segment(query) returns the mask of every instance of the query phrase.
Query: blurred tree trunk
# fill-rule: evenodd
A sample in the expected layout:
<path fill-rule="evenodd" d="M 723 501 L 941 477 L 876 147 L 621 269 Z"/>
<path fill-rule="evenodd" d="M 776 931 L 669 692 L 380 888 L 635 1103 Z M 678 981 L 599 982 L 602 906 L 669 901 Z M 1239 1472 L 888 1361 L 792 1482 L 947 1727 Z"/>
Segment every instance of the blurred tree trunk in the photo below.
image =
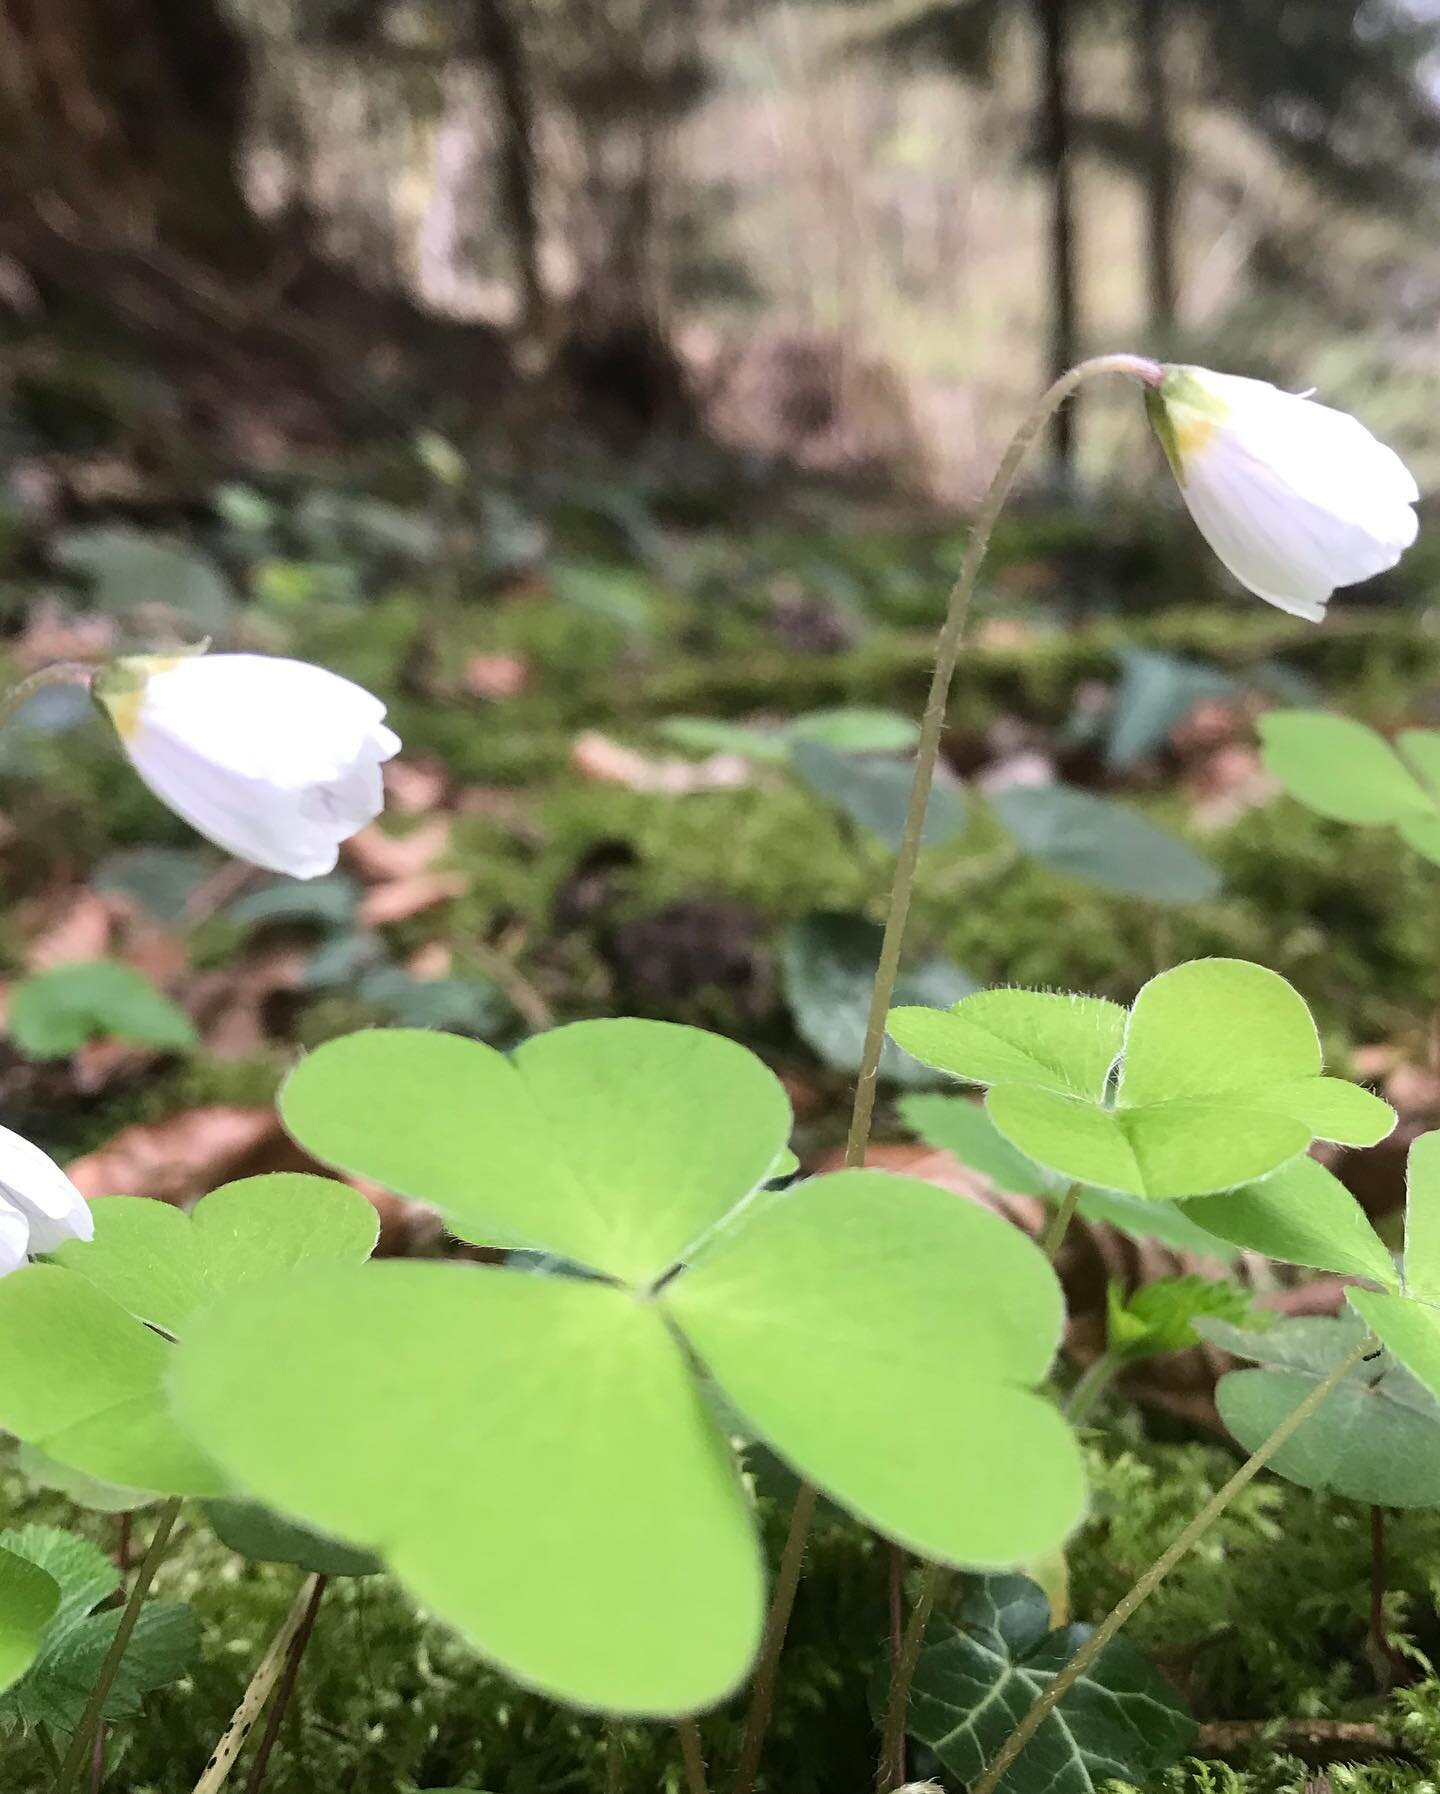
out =
<path fill-rule="evenodd" d="M 1145 149 L 1146 243 L 1149 324 L 1153 340 L 1147 346 L 1152 353 L 1165 353 L 1173 343 L 1177 317 L 1178 289 L 1175 250 L 1177 191 L 1177 160 L 1171 122 L 1171 92 L 1167 59 L 1169 37 L 1166 18 L 1166 0 L 1137 0 L 1135 23 L 1136 72 L 1141 95 Z"/>
<path fill-rule="evenodd" d="M 512 241 L 521 301 L 521 326 L 532 337 L 542 328 L 547 306 L 539 260 L 539 210 L 537 200 L 534 91 L 524 37 L 507 0 L 474 0 L 477 44 L 491 72 L 502 121 L 500 161 L 501 199 Z"/>
<path fill-rule="evenodd" d="M 236 167 L 246 72 L 245 50 L 213 0 L 0 0 L 0 230 L 36 221 L 61 235 L 169 249 L 216 267 L 246 268 L 263 254 L 263 235 L 245 202 Z"/>
<path fill-rule="evenodd" d="M 1042 47 L 1042 76 L 1040 150 L 1049 185 L 1050 205 L 1048 280 L 1051 304 L 1049 375 L 1056 379 L 1080 359 L 1076 259 L 1076 231 L 1071 132 L 1070 59 L 1071 0 L 1036 0 Z M 1057 412 L 1052 431 L 1052 451 L 1058 470 L 1068 474 L 1073 464 L 1076 441 L 1076 406 L 1073 400 Z"/>

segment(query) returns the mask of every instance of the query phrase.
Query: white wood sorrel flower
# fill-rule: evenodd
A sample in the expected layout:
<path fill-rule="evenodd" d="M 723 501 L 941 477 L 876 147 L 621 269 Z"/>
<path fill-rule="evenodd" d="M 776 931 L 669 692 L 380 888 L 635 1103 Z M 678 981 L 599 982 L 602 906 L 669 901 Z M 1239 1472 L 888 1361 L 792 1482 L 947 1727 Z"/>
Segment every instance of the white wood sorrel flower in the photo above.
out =
<path fill-rule="evenodd" d="M 55 1162 L 39 1148 L 11 1130 L 0 1128 L 0 1276 L 23 1266 L 29 1254 L 50 1252 L 69 1239 L 89 1240 L 94 1236 L 91 1210 L 78 1189 Z"/>
<path fill-rule="evenodd" d="M 96 679 L 94 693 L 108 711 L 132 764 L 156 796 L 200 833 L 238 857 L 278 873 L 309 879 L 333 870 L 340 843 L 374 819 L 383 807 L 382 764 L 399 750 L 400 740 L 383 722 L 385 706 L 363 688 L 325 669 L 295 660 L 248 654 L 122 658 Z"/>
<path fill-rule="evenodd" d="M 1417 483 L 1398 456 L 1350 415 L 1260 381 L 1189 366 L 1168 366 L 1147 392 L 1148 409 L 1195 523 L 1221 561 L 1247 589 L 1293 615 L 1320 622 L 1334 588 L 1357 583 L 1393 566 L 1417 536 Z"/>

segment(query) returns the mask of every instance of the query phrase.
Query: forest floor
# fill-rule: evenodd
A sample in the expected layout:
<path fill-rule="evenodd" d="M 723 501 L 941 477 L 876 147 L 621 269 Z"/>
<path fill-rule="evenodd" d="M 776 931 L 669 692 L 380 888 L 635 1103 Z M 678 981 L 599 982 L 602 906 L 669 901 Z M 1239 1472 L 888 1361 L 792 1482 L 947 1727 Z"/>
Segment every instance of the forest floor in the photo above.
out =
<path fill-rule="evenodd" d="M 784 730 L 819 711 L 917 714 L 961 529 L 707 463 L 614 472 L 586 459 L 537 480 L 482 475 L 424 436 L 399 468 L 314 468 L 216 483 L 177 502 L 32 461 L 0 526 L 7 670 L 200 639 L 320 660 L 382 694 L 403 741 L 384 820 L 349 844 L 335 876 L 303 885 L 236 868 L 161 810 L 127 769 L 98 715 L 53 693 L 0 746 L 0 855 L 8 901 L 0 921 L 0 1114 L 68 1162 L 85 1191 L 191 1199 L 229 1177 L 300 1165 L 270 1106 L 278 1078 L 304 1047 L 376 1020 L 455 1028 L 504 1045 L 549 1022 L 627 1012 L 717 1027 L 760 1051 L 790 1088 L 802 1166 L 819 1166 L 840 1142 L 890 863 L 888 798 L 858 814 Z M 1403 1200 L 1403 1141 L 1440 1121 L 1435 873 L 1387 835 L 1322 823 L 1276 791 L 1255 753 L 1254 717 L 1272 702 L 1330 704 L 1373 723 L 1437 722 L 1440 640 L 1420 609 L 1429 573 L 1420 561 L 1316 630 L 1224 592 L 1184 524 L 1120 500 L 1020 512 L 998 543 L 956 689 L 945 753 L 952 822 L 922 860 L 908 962 L 919 993 L 1001 981 L 1129 997 L 1158 968 L 1209 952 L 1254 959 L 1284 973 L 1312 1005 L 1333 1067 L 1379 1083 L 1402 1114 L 1402 1140 L 1337 1167 L 1393 1238 Z M 1195 1760 L 1164 1786 L 1252 1794 L 1429 1790 L 1440 1749 L 1440 1516 L 1392 1515 L 1382 1613 L 1409 1685 L 1376 1650 L 1369 1512 L 1262 1477 L 1133 1624 L 1132 1638 L 1183 1691 L 1200 1723 Z M 471 1786 L 530 1794 L 603 1785 L 604 1730 L 501 1682 L 382 1577 L 333 1586 L 266 1784 L 268 1794 Z M 1196 1348 L 1107 1403 L 1094 1421 L 1094 1505 L 1053 1598 L 1079 1619 L 1097 1618 L 1226 1474 L 1234 1455 L 1213 1421 L 1214 1363 Z M 874 1746 L 866 1686 L 886 1629 L 885 1552 L 854 1524 L 831 1515 L 819 1532 L 783 1672 L 768 1789 L 837 1794 L 869 1785 Z M 203 1638 L 194 1672 L 112 1740 L 108 1787 L 130 1794 L 186 1794 L 295 1590 L 297 1572 L 233 1558 L 194 1517 L 161 1573 L 161 1592 L 195 1602 Z M 1055 781 L 1117 802 L 1178 838 L 1211 885 L 1194 901 L 1136 887 L 1126 852 L 1017 849 L 991 801 L 1005 790 Z M 1080 1357 L 1112 1276 L 1133 1282 L 1175 1266 L 1175 1253 L 1090 1228 L 1065 1265 Z M 920 1080 L 905 1067 L 880 1105 L 877 1154 L 993 1200 L 985 1181 L 913 1136 L 903 1109 Z M 669 1733 L 625 1728 L 626 1786 L 680 1787 Z M 382 1250 L 443 1251 L 433 1217 L 386 1202 Z M 74 1522 L 69 1504 L 9 1474 L 9 1522 Z M 0 1786 L 44 1785 L 32 1743 L 0 1745 Z M 717 1761 L 735 1751 L 738 1707 L 704 1726 Z M 783 1529 L 786 1494 L 768 1467 L 766 1517 Z M 97 961 L 138 974 L 118 991 Z M 109 1546 L 113 1521 L 84 1522 Z"/>

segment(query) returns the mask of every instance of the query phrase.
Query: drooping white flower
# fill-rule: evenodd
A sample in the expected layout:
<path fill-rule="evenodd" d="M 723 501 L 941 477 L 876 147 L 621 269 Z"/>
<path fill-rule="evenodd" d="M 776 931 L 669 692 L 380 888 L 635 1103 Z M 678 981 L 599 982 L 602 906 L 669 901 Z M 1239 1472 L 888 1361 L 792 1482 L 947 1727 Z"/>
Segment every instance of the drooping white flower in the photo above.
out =
<path fill-rule="evenodd" d="M 1172 365 L 1146 393 L 1151 415 L 1194 521 L 1221 561 L 1249 590 L 1291 614 L 1319 622 L 1333 589 L 1362 581 L 1395 565 L 1417 534 L 1417 484 L 1401 460 L 1352 416 L 1262 381 Z"/>
<path fill-rule="evenodd" d="M 30 1254 L 50 1252 L 69 1239 L 90 1240 L 94 1232 L 91 1210 L 78 1189 L 55 1162 L 39 1148 L 11 1130 L 0 1128 L 0 1276 L 19 1268 Z"/>
<path fill-rule="evenodd" d="M 307 879 L 333 870 L 340 843 L 374 819 L 383 807 L 382 764 L 399 750 L 400 740 L 383 722 L 385 706 L 363 688 L 325 669 L 295 660 L 248 653 L 121 659 L 99 676 L 93 689 L 110 714 L 132 764 L 156 796 L 202 834 L 238 857 L 279 873 Z"/>

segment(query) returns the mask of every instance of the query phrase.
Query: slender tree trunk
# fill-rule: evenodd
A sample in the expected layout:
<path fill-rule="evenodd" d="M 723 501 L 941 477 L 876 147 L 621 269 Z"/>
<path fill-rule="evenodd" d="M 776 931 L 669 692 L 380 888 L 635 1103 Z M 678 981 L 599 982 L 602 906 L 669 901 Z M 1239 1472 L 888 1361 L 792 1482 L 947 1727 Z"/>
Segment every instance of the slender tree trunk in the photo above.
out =
<path fill-rule="evenodd" d="M 28 209 L 74 223 L 81 234 L 92 225 L 110 237 L 165 246 L 216 266 L 243 265 L 257 253 L 261 235 L 244 201 L 237 170 L 246 70 L 245 48 L 213 0 L 0 0 L 0 195 L 10 221 Z"/>
<path fill-rule="evenodd" d="M 503 124 L 501 156 L 501 199 L 512 241 L 521 300 L 521 324 L 527 335 L 538 332 L 545 316 L 546 300 L 540 267 L 534 94 L 524 37 L 507 0 L 475 0 L 474 16 L 478 46 L 490 69 Z"/>
<path fill-rule="evenodd" d="M 1145 152 L 1146 245 L 1149 325 L 1152 339 L 1146 346 L 1150 353 L 1164 353 L 1173 343 L 1177 316 L 1178 292 L 1175 247 L 1178 182 L 1177 159 L 1171 121 L 1171 96 L 1167 55 L 1169 37 L 1165 12 L 1167 0 L 1136 0 L 1135 33 L 1136 73 L 1142 102 Z"/>
<path fill-rule="evenodd" d="M 1071 135 L 1070 62 L 1071 0 L 1035 0 L 1042 47 L 1041 154 L 1050 189 L 1049 252 L 1049 283 L 1051 303 L 1049 379 L 1056 379 L 1080 360 L 1076 255 L 1076 222 Z M 1052 455 L 1058 471 L 1067 475 L 1074 464 L 1077 407 L 1072 403 L 1057 411 L 1051 433 Z"/>

